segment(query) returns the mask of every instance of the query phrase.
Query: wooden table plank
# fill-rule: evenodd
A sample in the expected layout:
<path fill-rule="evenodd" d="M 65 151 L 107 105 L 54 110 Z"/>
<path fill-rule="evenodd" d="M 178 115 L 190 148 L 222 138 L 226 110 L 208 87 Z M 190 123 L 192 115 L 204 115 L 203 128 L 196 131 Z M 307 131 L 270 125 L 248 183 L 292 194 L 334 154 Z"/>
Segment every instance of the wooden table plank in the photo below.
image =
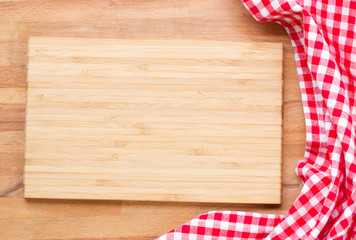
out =
<path fill-rule="evenodd" d="M 119 201 L 112 205 L 104 201 L 95 202 L 89 201 L 45 201 L 40 203 L 23 200 L 22 177 L 23 166 L 24 118 L 24 104 L 0 104 L 0 124 L 8 126 L 0 129 L 1 133 L 21 128 L 22 134 L 16 135 L 20 145 L 11 149 L 0 147 L 0 176 L 4 179 L 14 179 L 10 181 L 0 181 L 0 212 L 6 210 L 13 212 L 13 218 L 18 218 L 18 222 L 10 222 L 10 217 L 2 217 L 1 227 L 7 231 L 0 231 L 0 239 L 37 239 L 70 239 L 89 238 L 104 239 L 108 237 L 125 239 L 151 239 L 164 233 L 192 218 L 197 214 L 216 209 L 248 211 L 284 214 L 294 202 L 301 189 L 301 183 L 294 170 L 297 162 L 303 158 L 305 139 L 305 128 L 294 57 L 289 39 L 283 28 L 275 24 L 256 22 L 243 6 L 240 0 L 184 0 L 179 3 L 186 10 L 178 9 L 174 16 L 159 14 L 155 14 L 155 8 L 162 6 L 164 8 L 174 8 L 174 0 L 161 0 L 153 1 L 137 0 L 132 6 L 143 4 L 143 8 L 128 7 L 131 1 L 118 1 L 84 0 L 76 1 L 75 14 L 65 13 L 71 10 L 73 1 L 51 0 L 20 0 L 16 1 L 0 0 L 1 29 L 0 45 L 0 87 L 11 88 L 23 87 L 27 84 L 25 76 L 27 41 L 29 36 L 74 37 L 97 37 L 139 39 L 182 39 L 238 41 L 284 42 L 284 74 L 283 169 L 282 173 L 283 191 L 283 200 L 281 205 L 218 204 L 167 204 L 152 202 L 142 203 Z M 112 225 L 92 226 L 94 233 L 72 225 L 73 219 L 82 217 L 91 212 L 93 207 L 108 207 L 97 216 L 104 217 L 112 212 L 117 214 L 114 222 L 122 222 L 122 214 L 116 212 L 117 204 L 127 204 L 131 206 L 125 212 L 133 214 L 145 208 L 150 216 L 149 221 L 125 221 L 128 228 L 147 226 L 145 231 L 131 233 L 131 236 Z M 59 216 L 47 216 L 44 212 L 52 212 L 59 208 L 59 212 L 73 212 L 76 216 L 61 223 L 61 231 L 74 233 L 66 236 L 58 230 L 48 234 L 51 230 L 48 226 L 39 224 L 41 220 L 34 213 L 39 211 L 47 221 L 56 222 Z M 131 17 L 127 16 L 128 9 L 120 10 L 124 5 L 131 9 Z M 23 213 L 34 214 L 32 218 L 20 217 Z M 98 224 L 93 217 L 86 220 L 83 224 L 93 222 Z M 75 208 L 83 205 L 83 212 L 76 212 Z M 93 10 L 91 6 L 98 9 L 96 14 L 92 16 Z M 68 208 L 62 208 L 63 204 L 68 204 Z M 42 232 L 48 236 L 43 237 Z M 167 10 L 170 14 L 173 10 Z M 4 133 L 4 137 L 10 133 Z"/>

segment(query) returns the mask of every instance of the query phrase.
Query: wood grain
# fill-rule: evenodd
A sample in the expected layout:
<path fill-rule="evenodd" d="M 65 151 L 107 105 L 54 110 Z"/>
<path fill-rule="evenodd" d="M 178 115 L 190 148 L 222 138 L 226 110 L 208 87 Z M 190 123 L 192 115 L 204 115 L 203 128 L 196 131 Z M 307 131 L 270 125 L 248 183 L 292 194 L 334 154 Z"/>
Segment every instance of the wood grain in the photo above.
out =
<path fill-rule="evenodd" d="M 282 43 L 253 43 L 206 41 L 136 40 L 81 38 L 36 38 L 29 39 L 26 123 L 25 171 L 24 178 L 25 198 L 96 199 L 254 203 L 280 204 L 281 183 L 282 89 Z"/>
<path fill-rule="evenodd" d="M 0 144 L 0 212 L 8 211 L 8 215 L 0 214 L 1 226 L 0 239 L 10 240 L 19 239 L 128 239 L 145 240 L 154 238 L 189 220 L 199 214 L 211 210 L 233 210 L 255 212 L 285 214 L 293 203 L 300 192 L 301 184 L 294 170 L 298 161 L 303 158 L 305 139 L 305 127 L 296 69 L 292 48 L 288 37 L 283 28 L 276 24 L 256 22 L 247 11 L 239 0 L 158 0 L 154 1 L 138 0 L 134 1 L 86 0 L 78 0 L 74 2 L 69 0 L 27 0 L 11 1 L 5 0 L 0 2 L 0 53 L 0 88 L 22 88 L 26 86 L 27 43 L 29 36 L 122 38 L 129 39 L 175 39 L 272 42 L 284 42 L 283 87 L 283 106 L 282 205 L 179 203 L 119 201 L 58 201 L 24 201 L 22 188 L 24 160 L 24 135 L 25 103 L 0 103 L 0 132 L 19 132 L 11 137 L 20 143 L 20 147 Z M 157 8 L 176 8 L 178 3 L 180 9 L 186 9 L 173 17 L 169 15 L 165 17 L 156 15 Z M 124 7 L 133 12 L 133 17 L 124 16 L 122 12 Z M 80 11 L 68 16 L 74 4 L 80 7 Z M 92 8 L 96 9 L 101 14 L 91 15 Z M 9 134 L 3 134 L 1 138 L 4 142 Z M 136 8 L 141 4 L 144 8 Z"/>

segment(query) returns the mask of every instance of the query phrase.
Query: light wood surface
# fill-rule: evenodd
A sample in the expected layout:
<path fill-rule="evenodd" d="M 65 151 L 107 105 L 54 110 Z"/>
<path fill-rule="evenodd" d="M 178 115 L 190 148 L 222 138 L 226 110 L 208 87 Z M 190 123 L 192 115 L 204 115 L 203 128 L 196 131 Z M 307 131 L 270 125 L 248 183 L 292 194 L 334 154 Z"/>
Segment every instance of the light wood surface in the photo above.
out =
<path fill-rule="evenodd" d="M 296 70 L 292 49 L 289 39 L 283 28 L 275 24 L 256 22 L 242 5 L 240 0 L 158 0 L 154 1 L 138 0 L 134 1 L 86 0 L 33 0 L 7 1 L 1 0 L 0 5 L 0 224 L 0 239 L 96 239 L 144 240 L 151 239 L 167 232 L 197 215 L 210 210 L 233 210 L 255 212 L 285 214 L 293 203 L 300 192 L 301 184 L 294 170 L 298 161 L 303 158 L 305 139 L 305 128 Z M 282 205 L 246 204 L 176 203 L 160 202 L 59 200 L 25 200 L 23 196 L 24 130 L 26 93 L 26 83 L 27 43 L 29 36 L 122 38 L 129 39 L 179 39 L 202 40 L 280 42 L 284 43 L 283 129 L 282 180 Z"/>
<path fill-rule="evenodd" d="M 136 40 L 81 38 L 36 38 L 29 39 L 27 79 L 28 83 L 26 111 L 24 193 L 26 198 L 98 199 L 252 203 L 263 203 L 280 204 L 281 197 L 282 71 L 282 43 L 253 43 L 208 41 Z"/>

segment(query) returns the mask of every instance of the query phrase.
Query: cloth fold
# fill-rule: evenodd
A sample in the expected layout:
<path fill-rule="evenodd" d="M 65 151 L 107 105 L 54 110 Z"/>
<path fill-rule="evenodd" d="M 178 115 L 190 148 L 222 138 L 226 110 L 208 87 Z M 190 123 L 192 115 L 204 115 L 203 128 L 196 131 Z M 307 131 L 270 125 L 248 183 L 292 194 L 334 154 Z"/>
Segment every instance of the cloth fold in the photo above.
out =
<path fill-rule="evenodd" d="M 200 215 L 159 238 L 159 240 L 221 239 L 323 239 L 356 239 L 356 177 L 355 128 L 356 120 L 355 93 L 356 69 L 356 27 L 355 23 L 356 15 L 356 1 L 350 0 L 309 1 L 303 0 L 243 0 L 243 3 L 257 21 L 269 21 L 281 24 L 286 30 L 290 38 L 294 51 L 299 81 L 306 126 L 306 148 L 304 158 L 297 165 L 296 171 L 304 184 L 301 192 L 296 201 L 285 216 L 278 215 L 225 211 L 215 211 Z"/>

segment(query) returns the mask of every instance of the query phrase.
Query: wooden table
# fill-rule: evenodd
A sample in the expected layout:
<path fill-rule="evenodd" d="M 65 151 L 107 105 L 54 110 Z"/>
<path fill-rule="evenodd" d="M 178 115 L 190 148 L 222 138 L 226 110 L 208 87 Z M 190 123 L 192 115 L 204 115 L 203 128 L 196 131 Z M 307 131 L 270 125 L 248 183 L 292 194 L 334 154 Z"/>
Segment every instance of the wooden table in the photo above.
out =
<path fill-rule="evenodd" d="M 199 214 L 212 210 L 233 210 L 285 214 L 301 191 L 301 183 L 294 171 L 297 161 L 303 158 L 305 139 L 305 128 L 296 70 L 291 44 L 283 28 L 275 24 L 256 22 L 238 0 L 136 0 L 132 1 L 98 0 L 31 0 L 0 0 L 0 221 L 0 239 L 152 239 L 161 235 Z M 117 201 L 26 200 L 23 197 L 23 186 L 22 182 L 24 159 L 24 126 L 26 87 L 26 61 L 27 41 L 29 36 L 97 37 L 135 39 L 209 39 L 214 40 L 283 42 L 285 51 L 284 74 L 284 124 L 283 155 L 283 204 L 277 205 L 217 204 Z"/>

